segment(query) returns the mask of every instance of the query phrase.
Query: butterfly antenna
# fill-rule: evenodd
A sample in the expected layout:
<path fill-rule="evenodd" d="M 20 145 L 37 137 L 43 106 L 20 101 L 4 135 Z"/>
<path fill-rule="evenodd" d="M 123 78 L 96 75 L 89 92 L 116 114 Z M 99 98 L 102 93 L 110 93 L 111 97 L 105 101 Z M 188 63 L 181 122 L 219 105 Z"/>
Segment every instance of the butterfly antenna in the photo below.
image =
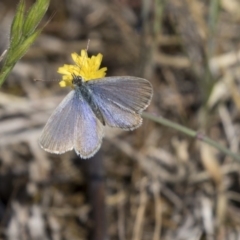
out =
<path fill-rule="evenodd" d="M 86 51 L 87 53 L 90 45 L 90 39 L 88 39 Z"/>
<path fill-rule="evenodd" d="M 56 79 L 48 80 L 40 79 L 36 79 L 36 78 L 32 80 L 36 81 L 49 82 L 59 82 L 62 80 Z"/>
<path fill-rule="evenodd" d="M 88 50 L 90 42 L 90 41 L 89 39 L 87 45 L 86 49 L 86 53 L 84 57 L 83 56 L 82 64 L 82 66 L 88 54 Z"/>
<path fill-rule="evenodd" d="M 87 57 L 87 53 L 90 45 L 90 39 L 88 39 L 87 46 L 85 50 L 86 50 L 86 55 L 84 56 L 80 65 L 77 66 L 81 69 L 81 65 L 82 66 L 84 62 Z"/>

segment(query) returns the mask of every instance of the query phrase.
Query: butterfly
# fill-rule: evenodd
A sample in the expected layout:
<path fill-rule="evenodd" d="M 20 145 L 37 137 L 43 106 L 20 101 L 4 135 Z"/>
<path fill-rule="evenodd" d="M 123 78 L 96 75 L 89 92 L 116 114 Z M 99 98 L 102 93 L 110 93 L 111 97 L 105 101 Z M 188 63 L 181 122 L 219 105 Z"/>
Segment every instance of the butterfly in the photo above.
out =
<path fill-rule="evenodd" d="M 73 76 L 72 84 L 74 88 L 63 100 L 55 110 L 47 122 L 42 132 L 39 143 L 43 149 L 51 153 L 61 154 L 74 149 L 79 156 L 84 159 L 92 157 L 100 148 L 104 134 L 104 126 L 116 127 L 125 130 L 132 130 L 138 128 L 142 123 L 141 112 L 147 108 L 150 103 L 153 93 L 152 86 L 148 80 L 141 78 L 130 76 L 125 76 L 107 77 L 84 82 L 81 76 Z"/>

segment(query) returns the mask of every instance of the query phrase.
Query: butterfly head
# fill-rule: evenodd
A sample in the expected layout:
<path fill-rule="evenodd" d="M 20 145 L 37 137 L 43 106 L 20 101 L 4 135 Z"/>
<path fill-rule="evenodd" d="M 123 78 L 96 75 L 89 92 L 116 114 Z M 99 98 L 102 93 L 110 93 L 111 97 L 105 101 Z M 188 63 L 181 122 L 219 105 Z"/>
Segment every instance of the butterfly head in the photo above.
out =
<path fill-rule="evenodd" d="M 83 78 L 82 77 L 78 75 L 78 76 L 74 74 L 72 76 L 72 84 L 74 88 L 81 86 L 83 82 Z"/>

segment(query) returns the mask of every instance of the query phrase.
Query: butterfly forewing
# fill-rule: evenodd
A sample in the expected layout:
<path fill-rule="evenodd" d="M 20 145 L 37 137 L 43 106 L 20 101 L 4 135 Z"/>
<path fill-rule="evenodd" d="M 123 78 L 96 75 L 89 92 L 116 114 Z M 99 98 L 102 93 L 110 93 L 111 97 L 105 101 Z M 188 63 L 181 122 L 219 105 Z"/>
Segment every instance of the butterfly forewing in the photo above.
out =
<path fill-rule="evenodd" d="M 106 98 L 120 105 L 124 108 L 127 108 L 136 112 L 140 112 L 146 108 L 149 104 L 151 100 L 153 91 L 150 82 L 145 79 L 129 76 L 123 76 L 121 77 L 108 77 L 100 79 L 88 81 L 87 83 L 89 87 L 93 92 L 95 96 L 95 94 L 105 99 Z"/>
<path fill-rule="evenodd" d="M 124 76 L 125 77 L 109 77 L 96 80 L 88 81 L 87 85 L 91 91 L 93 96 L 101 111 L 107 124 L 113 127 L 119 127 L 123 129 L 134 129 L 141 125 L 142 120 L 139 114 L 148 106 L 152 97 L 152 87 L 150 83 L 146 80 L 141 78 Z"/>
<path fill-rule="evenodd" d="M 52 153 L 56 153 L 60 154 L 73 149 L 74 135 L 75 114 L 74 103 L 74 91 L 71 91 L 63 100 L 55 110 L 47 122 L 41 134 L 39 142 L 42 148 L 47 151 Z"/>
<path fill-rule="evenodd" d="M 52 114 L 44 128 L 40 138 L 40 144 L 43 149 L 49 152 L 54 153 L 60 154 L 73 149 L 83 158 L 88 158 L 92 156 L 100 147 L 103 135 L 103 127 L 94 114 L 91 109 L 87 102 L 83 99 L 80 93 L 76 91 L 71 91 L 64 99 Z"/>

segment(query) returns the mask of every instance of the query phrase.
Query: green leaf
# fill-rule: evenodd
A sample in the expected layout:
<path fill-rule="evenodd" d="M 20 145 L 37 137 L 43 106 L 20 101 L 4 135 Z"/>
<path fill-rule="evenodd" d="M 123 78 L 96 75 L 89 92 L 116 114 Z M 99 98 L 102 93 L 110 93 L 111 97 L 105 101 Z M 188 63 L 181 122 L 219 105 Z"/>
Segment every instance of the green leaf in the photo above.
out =
<path fill-rule="evenodd" d="M 0 73 L 0 85 L 2 85 L 2 84 L 6 78 L 10 73 L 14 66 L 7 66 L 9 67 L 4 67 Z"/>
<path fill-rule="evenodd" d="M 17 8 L 16 14 L 14 18 L 11 26 L 11 30 L 10 37 L 11 41 L 10 43 L 12 47 L 16 46 L 19 42 L 22 36 L 22 30 L 24 19 L 25 2 L 24 0 L 20 0 L 20 1 Z"/>
<path fill-rule="evenodd" d="M 9 56 L 6 62 L 6 66 L 7 65 L 15 64 L 19 59 L 23 57 L 23 56 L 26 52 L 30 46 L 36 39 L 40 34 L 41 32 L 41 30 L 37 30 L 39 31 L 36 31 L 19 45 L 18 47 L 13 49 L 10 46 L 10 50 L 9 48 L 11 54 Z"/>
<path fill-rule="evenodd" d="M 37 0 L 35 4 L 31 7 L 28 13 L 25 18 L 25 0 L 20 0 L 13 22 L 11 26 L 11 33 L 10 37 L 11 41 L 5 59 L 3 66 L 0 72 L 0 86 L 1 86 L 11 71 L 18 60 L 21 59 L 31 45 L 36 39 L 40 34 L 44 27 L 38 30 L 36 28 L 42 19 L 44 15 L 48 8 L 50 0 Z"/>
<path fill-rule="evenodd" d="M 27 15 L 23 26 L 23 34 L 24 36 L 28 36 L 31 35 L 39 24 L 40 22 L 47 10 L 49 5 L 50 0 L 37 0 L 35 4 L 32 6 Z"/>

